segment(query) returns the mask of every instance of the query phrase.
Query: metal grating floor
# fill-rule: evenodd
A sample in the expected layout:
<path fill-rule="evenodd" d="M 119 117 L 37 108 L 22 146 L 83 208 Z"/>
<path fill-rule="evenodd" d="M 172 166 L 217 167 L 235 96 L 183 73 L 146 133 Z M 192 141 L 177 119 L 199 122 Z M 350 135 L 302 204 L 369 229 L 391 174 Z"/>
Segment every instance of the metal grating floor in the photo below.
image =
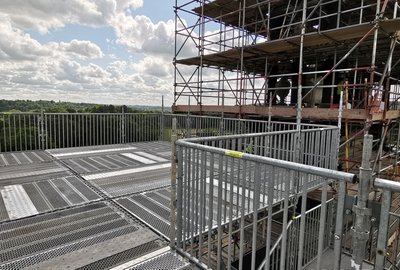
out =
<path fill-rule="evenodd" d="M 0 154 L 0 269 L 109 269 L 133 260 L 139 260 L 142 266 L 132 269 L 143 269 L 152 265 L 159 267 L 158 261 L 171 268 L 162 269 L 185 269 L 189 264 L 179 257 L 166 254 L 151 262 L 141 260 L 145 256 L 164 249 L 168 244 L 163 237 L 157 234 L 146 225 L 147 221 L 153 225 L 162 220 L 157 230 L 163 235 L 168 235 L 169 198 L 168 191 L 164 189 L 169 186 L 170 144 L 166 142 L 147 142 L 141 143 L 61 149 Z M 146 205 L 151 211 L 130 211 L 129 207 L 124 207 L 124 200 L 141 206 Z"/>
<path fill-rule="evenodd" d="M 89 264 L 77 269 L 81 270 L 104 269 L 108 269 L 118 265 L 122 262 L 126 262 L 140 257 L 140 255 L 149 253 L 160 249 L 160 244 L 157 239 L 156 241 L 147 242 L 143 244 L 124 251 Z"/>
<path fill-rule="evenodd" d="M 128 269 L 136 270 L 143 269 L 149 270 L 168 269 L 188 269 L 185 267 L 189 267 L 189 263 L 183 260 L 183 258 L 172 252 L 167 252 L 165 253 L 160 255 L 156 257 L 134 266 Z"/>
<path fill-rule="evenodd" d="M 156 270 L 163 269 L 178 269 L 183 270 L 198 269 L 196 266 L 192 265 L 185 259 L 175 252 L 170 249 L 169 247 L 165 247 L 154 251 L 145 255 L 113 268 L 110 270 L 115 270 L 148 269 L 158 269 Z"/>
<path fill-rule="evenodd" d="M 52 160 L 52 157 L 45 152 L 43 151 L 24 151 L 24 152 L 2 153 L 0 153 L 0 167 L 3 166 L 15 165 L 30 164 L 36 163 L 47 162 Z"/>
<path fill-rule="evenodd" d="M 11 178 L 6 181 L 7 185 L 1 185 L 5 181 L 0 181 L 0 221 L 11 220 L 25 217 L 55 210 L 83 204 L 102 199 L 99 195 L 87 186 L 77 177 L 72 175 L 68 176 L 54 178 L 47 175 L 45 176 L 41 175 L 42 178 L 47 180 L 40 180 L 19 184 L 18 179 Z M 16 180 L 16 184 L 12 184 L 13 180 Z"/>
<path fill-rule="evenodd" d="M 55 266 L 62 262 L 62 267 L 77 268 L 92 262 L 94 258 L 88 255 L 92 253 L 95 245 L 100 244 L 103 253 L 109 254 L 116 251 L 115 246 L 123 244 L 122 248 L 132 248 L 140 242 L 144 243 L 158 239 L 157 235 L 150 230 L 124 216 L 124 215 L 102 201 L 91 205 L 43 215 L 35 218 L 17 221 L 13 224 L 7 223 L 0 225 L 0 249 L 0 258 L 1 264 L 0 269 L 18 269 L 34 266 L 38 269 L 44 269 L 47 264 Z M 120 238 L 113 246 L 111 239 Z M 75 253 L 79 253 L 81 257 L 78 259 Z M 131 240 L 124 242 L 123 238 Z"/>
<path fill-rule="evenodd" d="M 124 150 L 120 153 L 98 153 L 95 155 L 89 155 L 87 154 L 73 157 L 73 158 L 64 159 L 64 162 L 71 168 L 75 171 L 81 174 L 89 174 L 102 172 L 107 171 L 117 171 L 122 170 L 127 168 L 140 167 L 144 165 L 163 163 L 169 162 L 169 160 L 160 156 L 156 154 L 152 154 L 147 151 L 138 151 L 138 149 L 133 149 L 131 150 Z"/>
<path fill-rule="evenodd" d="M 58 162 L 50 161 L 51 162 L 46 162 L 34 164 L 24 164 L 15 166 L 13 165 L 1 167 L 0 174 L 0 186 L 3 186 L 15 184 L 20 184 L 39 180 L 50 179 L 59 177 L 63 177 L 73 175 L 67 168 L 63 166 Z"/>
<path fill-rule="evenodd" d="M 168 193 L 170 193 L 169 187 L 164 189 L 158 190 L 143 193 L 131 196 L 118 199 L 117 202 L 123 206 L 127 210 L 140 219 L 146 224 L 164 236 L 164 237 L 169 239 L 170 235 L 170 229 L 169 214 L 170 216 Z"/>
<path fill-rule="evenodd" d="M 136 149 L 135 144 L 116 144 L 112 145 L 103 145 L 95 146 L 77 147 L 65 148 L 53 149 L 47 150 L 48 153 L 55 157 L 59 159 L 71 158 L 72 157 L 84 155 L 93 155 L 101 153 L 111 153 L 115 152 L 117 153 L 124 150 L 131 149 Z"/>
<path fill-rule="evenodd" d="M 99 178 L 94 179 L 87 177 L 83 176 L 105 194 L 110 197 L 115 197 L 129 194 L 138 193 L 163 187 L 170 186 L 170 163 L 165 164 L 165 162 L 162 167 L 158 166 L 148 166 L 139 171 L 127 172 L 127 174 L 118 174 L 118 172 L 112 175 L 99 176 Z"/>

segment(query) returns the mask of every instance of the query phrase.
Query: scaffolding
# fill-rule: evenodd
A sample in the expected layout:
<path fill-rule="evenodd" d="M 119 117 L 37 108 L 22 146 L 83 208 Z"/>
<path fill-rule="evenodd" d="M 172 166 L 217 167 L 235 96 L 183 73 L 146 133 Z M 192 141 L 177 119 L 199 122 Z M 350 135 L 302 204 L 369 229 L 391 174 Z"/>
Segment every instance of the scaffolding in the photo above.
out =
<path fill-rule="evenodd" d="M 176 27 L 174 64 L 175 68 L 174 101 L 172 108 L 175 113 L 235 115 L 241 118 L 272 118 L 281 120 L 296 119 L 297 123 L 308 121 L 327 123 L 338 123 L 339 107 L 343 107 L 342 117 L 343 127 L 341 142 L 341 163 L 346 171 L 357 169 L 361 162 L 361 142 L 363 133 L 373 134 L 376 140 L 374 144 L 374 169 L 377 175 L 397 164 L 397 152 L 389 147 L 397 142 L 400 113 L 398 106 L 400 95 L 400 50 L 398 50 L 400 23 L 398 16 L 399 2 L 391 0 L 369 0 L 355 1 L 333 0 L 292 0 L 288 1 L 272 0 L 245 0 L 237 1 L 215 0 L 175 0 Z M 393 157 L 389 163 L 387 157 Z"/>

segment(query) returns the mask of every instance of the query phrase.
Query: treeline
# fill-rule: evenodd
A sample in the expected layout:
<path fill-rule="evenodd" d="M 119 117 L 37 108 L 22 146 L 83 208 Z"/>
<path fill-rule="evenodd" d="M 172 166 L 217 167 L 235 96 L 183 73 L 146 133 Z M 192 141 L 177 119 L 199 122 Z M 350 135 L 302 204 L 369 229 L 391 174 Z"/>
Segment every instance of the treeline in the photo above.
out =
<path fill-rule="evenodd" d="M 153 112 L 157 112 L 161 111 L 161 107 L 145 106 L 124 106 L 95 104 L 83 103 L 61 102 L 38 100 L 40 101 L 22 100 L 6 100 L 2 99 L 4 100 L 0 100 L 0 112 L 40 112 L 42 111 L 52 113 L 121 113 L 123 109 L 125 113 Z"/>

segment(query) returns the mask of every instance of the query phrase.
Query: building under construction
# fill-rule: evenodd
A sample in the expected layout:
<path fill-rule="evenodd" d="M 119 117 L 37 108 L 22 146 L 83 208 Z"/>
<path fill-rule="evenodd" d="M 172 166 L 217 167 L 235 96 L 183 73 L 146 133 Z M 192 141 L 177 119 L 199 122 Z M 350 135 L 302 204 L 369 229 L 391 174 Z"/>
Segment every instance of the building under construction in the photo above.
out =
<path fill-rule="evenodd" d="M 376 171 L 383 171 L 390 164 L 378 162 L 392 153 L 386 151 L 391 144 L 396 144 L 398 130 L 396 126 L 400 117 L 398 106 L 400 87 L 398 81 L 400 69 L 399 63 L 398 36 L 400 21 L 397 17 L 398 1 L 377 1 L 373 0 L 351 1 L 336 0 L 330 1 L 305 1 L 253 0 L 231 1 L 217 0 L 213 1 L 176 1 L 175 87 L 173 111 L 179 113 L 186 112 L 201 114 L 235 115 L 242 118 L 269 118 L 287 121 L 297 118 L 297 122 L 342 123 L 341 160 L 346 170 L 357 168 L 360 164 L 361 148 L 358 141 L 366 131 L 375 136 L 374 148 L 377 152 Z"/>

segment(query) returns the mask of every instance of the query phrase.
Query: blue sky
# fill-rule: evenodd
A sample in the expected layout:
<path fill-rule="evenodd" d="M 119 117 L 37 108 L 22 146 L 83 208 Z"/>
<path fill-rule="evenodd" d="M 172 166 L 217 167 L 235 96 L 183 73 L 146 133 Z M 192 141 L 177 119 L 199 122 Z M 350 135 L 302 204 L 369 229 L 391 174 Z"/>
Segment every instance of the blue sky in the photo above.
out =
<path fill-rule="evenodd" d="M 158 105 L 161 101 L 161 95 L 165 96 L 167 102 L 172 102 L 173 86 L 173 69 L 172 65 L 174 33 L 174 14 L 173 9 L 174 1 L 138 0 L 20 0 L 2 0 L 0 7 L 0 75 L 1 99 L 38 99 L 134 105 Z"/>
<path fill-rule="evenodd" d="M 169 0 L 144 0 L 143 6 L 142 7 L 137 9 L 136 11 L 138 14 L 142 14 L 151 18 L 155 21 L 166 21 L 170 19 L 173 19 L 174 15 L 173 6 L 175 1 Z"/>

